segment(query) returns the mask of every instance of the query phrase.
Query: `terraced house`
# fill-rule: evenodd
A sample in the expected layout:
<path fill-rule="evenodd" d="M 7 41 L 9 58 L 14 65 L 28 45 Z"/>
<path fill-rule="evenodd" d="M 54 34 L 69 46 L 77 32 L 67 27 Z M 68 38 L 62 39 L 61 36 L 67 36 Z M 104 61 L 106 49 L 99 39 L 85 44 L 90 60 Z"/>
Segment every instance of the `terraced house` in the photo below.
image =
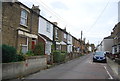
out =
<path fill-rule="evenodd" d="M 38 37 L 38 30 L 39 16 L 40 10 L 38 6 L 34 6 L 34 4 L 32 8 L 30 8 L 20 2 L 3 2 L 2 5 L 2 43 L 8 45 L 13 46 L 17 49 L 18 53 L 20 50 L 22 53 L 26 53 L 28 50 L 32 50 L 33 49 L 35 44 L 37 43 Z"/>
<path fill-rule="evenodd" d="M 73 52 L 78 53 L 80 52 L 80 41 L 76 38 L 73 36 L 72 35 L 73 47 Z"/>
<path fill-rule="evenodd" d="M 53 38 L 54 40 L 55 50 L 57 50 L 67 52 L 67 40 L 68 32 L 67 34 L 66 29 L 62 29 L 58 27 L 56 22 L 54 22 L 54 32 L 53 30 L 54 34 Z"/>
<path fill-rule="evenodd" d="M 112 47 L 112 53 L 118 55 L 116 56 L 120 58 L 120 22 L 116 25 L 115 26 L 113 29 L 113 30 L 112 34 L 111 34 L 114 39 L 113 38 L 113 43 L 114 45 Z"/>
<path fill-rule="evenodd" d="M 50 61 L 50 57 L 52 48 L 53 36 L 53 24 L 45 18 L 42 16 L 40 16 L 39 19 L 39 32 L 38 30 L 39 34 L 39 38 L 38 38 L 40 43 L 41 41 L 44 45 L 44 54 L 47 55 L 48 59 L 48 61 Z"/>
<path fill-rule="evenodd" d="M 44 54 L 48 56 L 48 60 L 49 62 L 52 50 L 58 50 L 63 51 L 68 53 L 77 52 L 77 53 L 80 52 L 80 41 L 76 38 L 66 31 L 66 27 L 65 29 L 60 29 L 62 28 L 58 27 L 56 22 L 51 22 L 42 16 L 40 15 L 40 11 L 39 6 L 34 6 L 34 4 L 32 8 L 30 8 L 20 2 L 4 2 L 2 6 L 3 7 L 2 14 L 2 43 L 7 45 L 14 46 L 17 50 L 18 52 L 27 53 L 27 51 L 32 50 L 33 50 L 38 43 L 42 43 L 43 45 L 44 50 Z"/>
<path fill-rule="evenodd" d="M 81 40 L 79 40 L 75 37 L 71 35 L 71 34 L 66 31 L 66 29 L 62 29 L 58 27 L 56 22 L 54 22 L 54 26 L 53 31 L 54 29 L 53 34 L 54 32 L 53 37 L 53 42 L 55 45 L 55 50 L 66 51 L 68 53 L 80 53 L 80 47 L 81 49 L 80 41 Z"/>
<path fill-rule="evenodd" d="M 67 51 L 68 53 L 72 53 L 72 48 L 73 44 L 72 40 L 72 36 L 69 32 L 68 34 L 67 39 Z"/>

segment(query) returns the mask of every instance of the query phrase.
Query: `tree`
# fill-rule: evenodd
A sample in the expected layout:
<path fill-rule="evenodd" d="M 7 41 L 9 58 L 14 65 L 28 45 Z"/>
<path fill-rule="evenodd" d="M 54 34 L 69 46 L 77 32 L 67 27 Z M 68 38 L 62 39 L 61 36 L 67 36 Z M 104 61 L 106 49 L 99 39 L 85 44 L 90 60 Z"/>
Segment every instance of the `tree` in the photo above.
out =
<path fill-rule="evenodd" d="M 43 43 L 40 43 L 36 45 L 33 51 L 34 55 L 44 55 L 44 47 Z"/>
<path fill-rule="evenodd" d="M 90 45 L 92 49 L 92 52 L 96 51 L 95 50 L 95 45 L 93 44 Z"/>

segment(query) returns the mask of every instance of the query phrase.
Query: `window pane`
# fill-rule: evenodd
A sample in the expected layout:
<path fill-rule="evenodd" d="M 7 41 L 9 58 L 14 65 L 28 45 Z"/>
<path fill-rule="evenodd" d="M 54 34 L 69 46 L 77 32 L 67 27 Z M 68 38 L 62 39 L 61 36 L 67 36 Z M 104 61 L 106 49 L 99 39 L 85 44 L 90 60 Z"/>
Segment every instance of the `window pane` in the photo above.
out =
<path fill-rule="evenodd" d="M 21 17 L 20 24 L 28 26 L 27 25 L 27 11 L 23 10 L 21 12 Z"/>
<path fill-rule="evenodd" d="M 27 12 L 24 10 L 22 10 L 21 15 L 21 17 L 26 18 L 27 18 Z"/>
<path fill-rule="evenodd" d="M 21 17 L 24 17 L 25 19 L 25 12 L 23 10 L 21 13 Z"/>
<path fill-rule="evenodd" d="M 56 28 L 55 33 L 56 39 L 58 37 L 58 33 Z"/>
<path fill-rule="evenodd" d="M 47 22 L 46 28 L 47 32 L 50 32 L 50 23 Z"/>
<path fill-rule="evenodd" d="M 120 51 L 120 45 L 119 47 L 119 53 Z"/>
<path fill-rule="evenodd" d="M 66 40 L 66 34 L 64 32 L 64 37 Z"/>
<path fill-rule="evenodd" d="M 26 19 L 22 18 L 21 19 L 21 24 L 26 25 L 28 25 L 26 23 Z"/>

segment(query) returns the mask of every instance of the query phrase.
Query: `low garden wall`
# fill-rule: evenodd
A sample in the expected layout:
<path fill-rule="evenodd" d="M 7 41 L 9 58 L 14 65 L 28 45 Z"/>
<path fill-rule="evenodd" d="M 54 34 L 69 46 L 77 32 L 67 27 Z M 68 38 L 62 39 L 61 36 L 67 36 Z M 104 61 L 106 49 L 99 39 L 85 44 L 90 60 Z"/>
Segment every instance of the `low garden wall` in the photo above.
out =
<path fill-rule="evenodd" d="M 109 58 L 107 58 L 107 62 L 109 66 L 110 66 L 114 73 L 116 73 L 120 78 L 120 64 L 117 63 Z"/>
<path fill-rule="evenodd" d="M 5 63 L 2 64 L 2 79 L 8 79 L 17 78 L 23 76 L 28 75 L 32 73 L 36 72 L 47 67 L 47 63 L 46 58 L 45 56 L 35 56 L 33 57 L 34 56 L 30 57 L 25 61 L 19 62 Z"/>

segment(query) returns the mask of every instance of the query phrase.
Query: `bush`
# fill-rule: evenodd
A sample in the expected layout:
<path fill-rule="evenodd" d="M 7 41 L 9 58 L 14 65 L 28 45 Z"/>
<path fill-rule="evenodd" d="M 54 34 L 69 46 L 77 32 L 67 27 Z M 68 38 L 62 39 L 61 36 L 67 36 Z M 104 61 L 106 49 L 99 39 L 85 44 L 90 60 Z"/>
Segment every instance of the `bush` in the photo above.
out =
<path fill-rule="evenodd" d="M 34 55 L 33 51 L 29 50 L 28 50 L 26 54 L 28 56 L 34 56 Z"/>
<path fill-rule="evenodd" d="M 33 51 L 34 55 L 44 55 L 44 47 L 43 43 L 40 43 L 36 45 Z"/>
<path fill-rule="evenodd" d="M 61 62 L 65 62 L 66 54 L 67 53 L 61 53 Z"/>
<path fill-rule="evenodd" d="M 55 49 L 55 47 L 53 43 L 51 46 L 51 51 L 52 53 Z"/>
<path fill-rule="evenodd" d="M 61 53 L 68 53 L 65 51 L 61 51 Z"/>
<path fill-rule="evenodd" d="M 24 61 L 25 59 L 24 55 L 18 54 L 17 57 L 17 61 Z"/>
<path fill-rule="evenodd" d="M 24 60 L 24 57 L 21 55 L 16 54 L 16 49 L 14 47 L 6 45 L 2 45 L 2 63 L 15 62 Z"/>
<path fill-rule="evenodd" d="M 36 55 L 32 52 L 34 51 L 28 50 L 26 54 L 23 54 L 23 55 L 25 59 L 25 60 L 29 58 L 30 56 L 34 56 Z"/>
<path fill-rule="evenodd" d="M 66 52 L 54 51 L 53 54 L 53 62 L 56 63 L 60 63 L 65 61 L 66 56 Z"/>
<path fill-rule="evenodd" d="M 54 51 L 53 54 L 53 62 L 55 63 L 59 63 L 60 61 L 60 51 Z"/>

